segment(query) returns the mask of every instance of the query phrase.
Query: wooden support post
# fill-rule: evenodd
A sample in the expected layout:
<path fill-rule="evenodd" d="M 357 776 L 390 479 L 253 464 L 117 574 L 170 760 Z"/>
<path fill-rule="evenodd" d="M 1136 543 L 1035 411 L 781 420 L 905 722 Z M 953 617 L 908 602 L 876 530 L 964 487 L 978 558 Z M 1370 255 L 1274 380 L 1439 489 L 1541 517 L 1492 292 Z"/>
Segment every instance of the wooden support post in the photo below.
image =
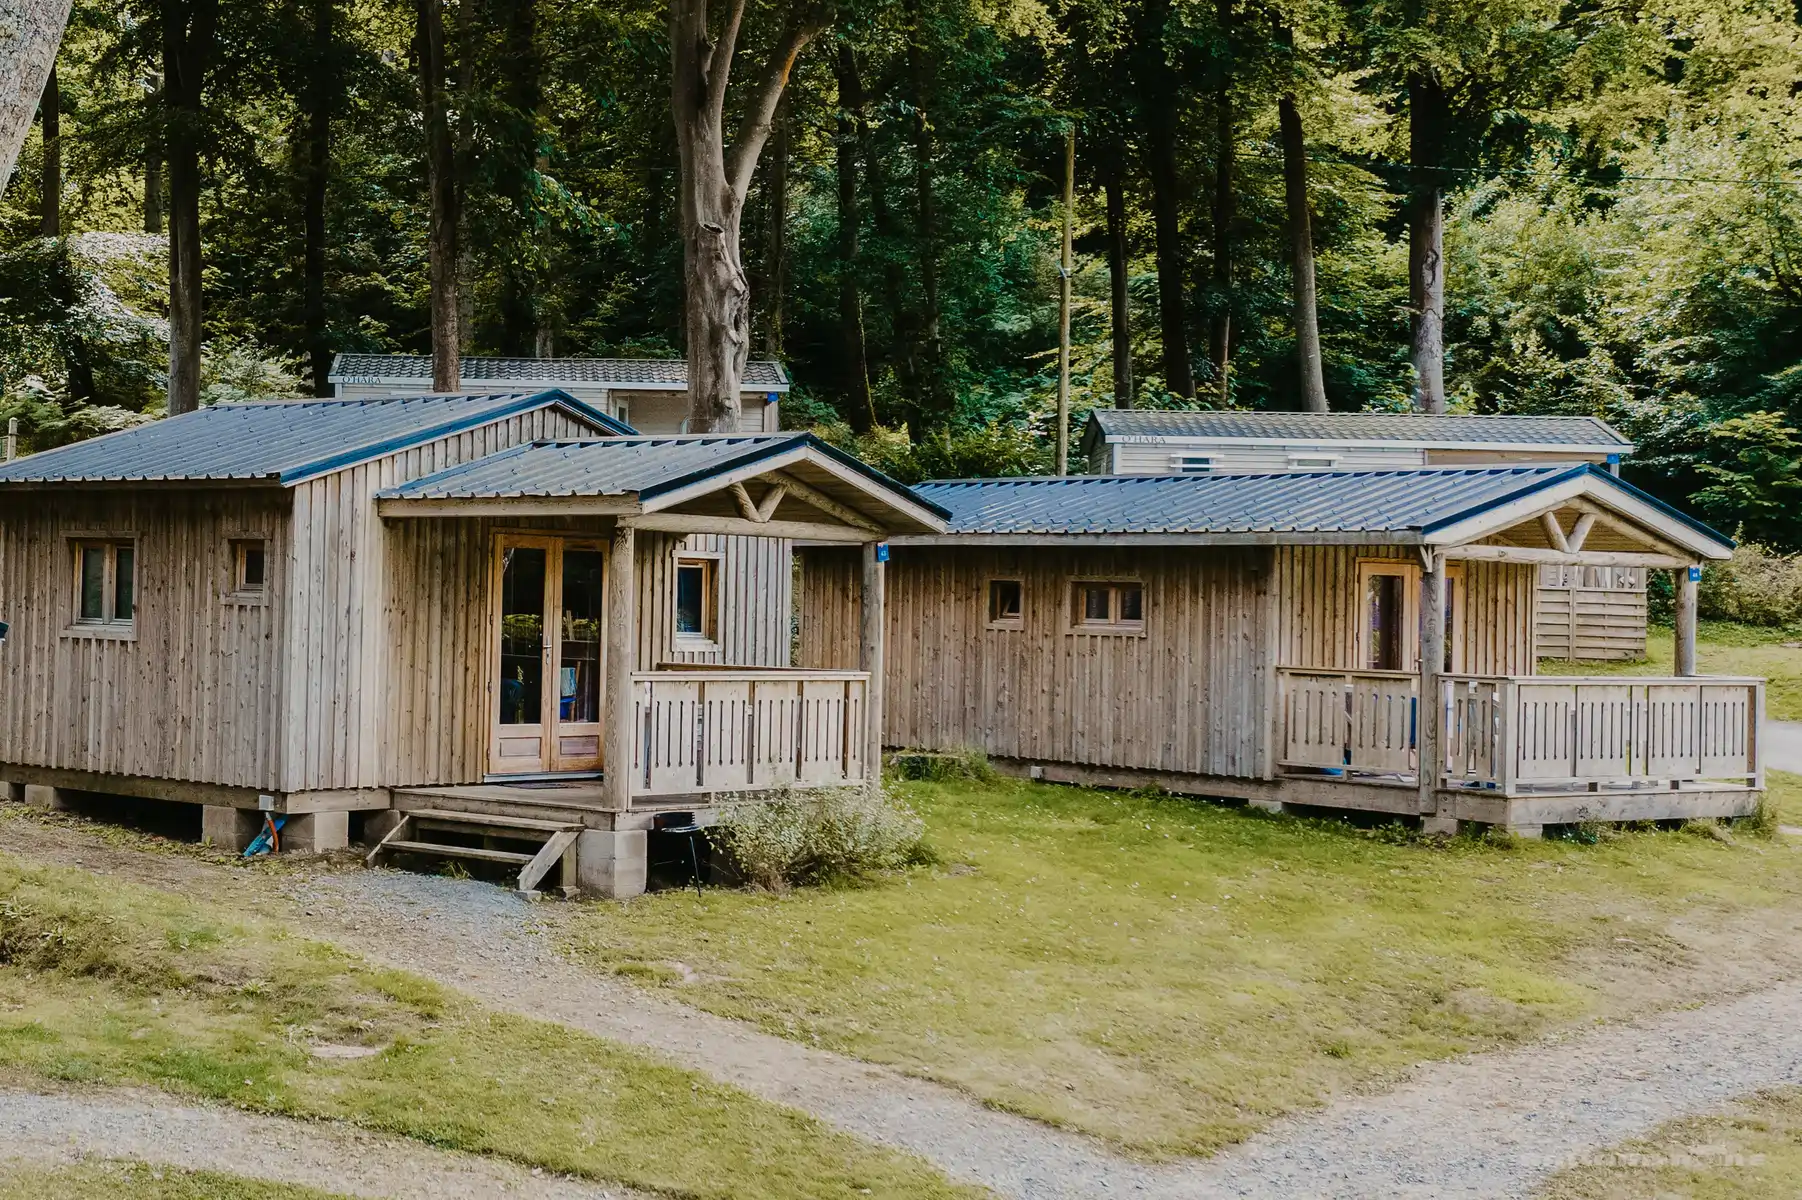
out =
<path fill-rule="evenodd" d="M 636 562 L 634 526 L 621 520 L 613 532 L 607 569 L 604 764 L 604 790 L 606 807 L 617 812 L 630 809 L 636 715 L 632 679 L 636 664 Z"/>
<path fill-rule="evenodd" d="M 1679 676 L 1694 676 L 1698 674 L 1696 648 L 1699 567 L 1685 567 L 1673 570 L 1675 597 L 1674 648 L 1675 674 Z"/>
<path fill-rule="evenodd" d="M 860 669 L 870 674 L 865 707 L 866 733 L 865 768 L 868 782 L 879 782 L 881 777 L 884 715 L 885 572 L 879 543 L 864 543 L 860 621 Z"/>
<path fill-rule="evenodd" d="M 1444 707 L 1441 695 L 1441 683 L 1446 651 L 1445 601 L 1445 559 L 1440 553 L 1428 555 L 1421 579 L 1421 652 L 1417 722 L 1417 771 L 1419 783 L 1420 813 L 1428 815 L 1438 814 L 1438 788 L 1443 757 L 1441 727 Z"/>

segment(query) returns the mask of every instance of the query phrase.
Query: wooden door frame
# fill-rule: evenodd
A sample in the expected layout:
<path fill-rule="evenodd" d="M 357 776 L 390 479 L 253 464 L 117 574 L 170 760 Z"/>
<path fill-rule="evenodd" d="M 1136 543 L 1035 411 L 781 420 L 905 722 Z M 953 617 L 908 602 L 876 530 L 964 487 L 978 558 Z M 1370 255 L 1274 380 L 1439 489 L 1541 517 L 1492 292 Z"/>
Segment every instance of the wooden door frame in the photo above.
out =
<path fill-rule="evenodd" d="M 557 557 L 556 536 L 534 532 L 495 531 L 489 548 L 490 592 L 487 621 L 489 645 L 486 658 L 488 705 L 484 719 L 487 729 L 486 776 L 523 776 L 548 773 L 552 770 L 551 738 L 554 732 L 554 706 L 547 706 L 553 675 L 553 654 L 549 622 L 553 565 Z M 505 551 L 511 546 L 543 549 L 546 553 L 541 638 L 540 720 L 536 725 L 502 726 L 499 717 L 504 636 L 502 632 Z M 518 763 L 503 763 L 500 747 L 502 729 L 538 730 L 540 750 L 536 765 L 526 770 L 517 769 Z"/>
<path fill-rule="evenodd" d="M 609 542 L 591 537 L 555 535 L 554 567 L 555 587 L 547 586 L 547 618 L 555 617 L 555 635 L 547 640 L 551 670 L 546 682 L 553 702 L 550 722 L 551 730 L 546 743 L 547 771 L 559 774 L 588 774 L 603 770 L 605 754 L 607 640 L 605 634 Z M 563 569 L 565 556 L 571 549 L 598 553 L 601 570 L 601 608 L 597 664 L 598 714 L 595 722 L 564 722 L 560 716 L 562 656 L 561 618 L 563 606 Z M 595 737 L 596 751 L 592 757 L 565 757 L 559 751 L 565 728 Z"/>
<path fill-rule="evenodd" d="M 1368 593 L 1368 579 L 1373 576 L 1400 576 L 1403 580 L 1403 641 L 1401 670 L 1418 672 L 1420 668 L 1420 598 L 1422 569 L 1419 563 L 1399 558 L 1365 558 L 1357 561 L 1354 602 L 1355 623 L 1354 658 L 1356 669 L 1363 670 L 1368 662 L 1369 628 L 1365 604 Z M 1464 563 L 1449 563 L 1446 568 L 1449 599 L 1451 603 L 1452 619 L 1445 631 L 1452 673 L 1461 671 L 1465 660 L 1463 626 L 1467 613 L 1468 599 Z"/>

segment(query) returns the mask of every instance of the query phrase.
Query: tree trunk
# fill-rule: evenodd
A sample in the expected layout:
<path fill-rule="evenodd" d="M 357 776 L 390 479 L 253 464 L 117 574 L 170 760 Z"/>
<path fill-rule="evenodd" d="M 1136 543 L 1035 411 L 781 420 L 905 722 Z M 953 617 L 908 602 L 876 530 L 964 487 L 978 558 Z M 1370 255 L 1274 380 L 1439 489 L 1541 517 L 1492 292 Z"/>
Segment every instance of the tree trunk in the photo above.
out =
<path fill-rule="evenodd" d="M 40 182 L 41 230 L 46 237 L 60 236 L 60 203 L 62 187 L 60 118 L 61 112 L 58 73 L 53 65 L 47 79 L 40 103 L 40 113 L 42 149 Z"/>
<path fill-rule="evenodd" d="M 949 416 L 953 405 L 943 360 L 941 337 L 941 302 L 938 264 L 939 236 L 935 172 L 936 142 L 928 112 L 930 63 L 916 33 L 908 48 L 909 73 L 913 88 L 916 227 L 922 298 L 914 351 L 914 376 L 917 392 L 915 433 L 941 426 Z"/>
<path fill-rule="evenodd" d="M 1134 408 L 1134 390 L 1129 285 L 1129 262 L 1123 173 L 1117 162 L 1107 173 L 1104 183 L 1111 296 L 1111 328 L 1115 409 Z"/>
<path fill-rule="evenodd" d="M 312 46 L 309 79 L 303 91 L 305 152 L 303 175 L 303 214 L 304 236 L 303 271 L 303 325 L 314 396 L 329 397 L 332 391 L 329 379 L 332 357 L 326 326 L 326 206 L 330 176 L 331 122 L 336 99 L 332 58 L 334 31 L 334 0 L 311 0 Z"/>
<path fill-rule="evenodd" d="M 868 433 L 876 424 L 868 373 L 867 352 L 858 275 L 860 248 L 860 219 L 857 188 L 857 154 L 865 101 L 854 51 L 848 42 L 840 41 L 836 70 L 839 95 L 836 140 L 839 317 L 843 342 L 843 414 L 856 433 Z"/>
<path fill-rule="evenodd" d="M 1147 165 L 1152 197 L 1159 292 L 1165 390 L 1185 400 L 1194 400 L 1195 386 L 1187 333 L 1184 276 L 1184 257 L 1180 218 L 1180 206 L 1173 89 L 1165 89 L 1147 105 Z"/>
<path fill-rule="evenodd" d="M 1235 154 L 1235 126 L 1231 87 L 1233 76 L 1232 44 L 1233 0 L 1217 0 L 1216 11 L 1221 46 L 1216 61 L 1217 82 L 1215 99 L 1216 141 L 1215 183 L 1211 217 L 1212 235 L 1210 353 L 1217 403 L 1223 408 L 1230 406 L 1233 290 L 1232 227 L 1236 211 L 1234 184 Z"/>
<path fill-rule="evenodd" d="M 7 36 L 0 38 L 0 195 L 5 191 L 57 55 L 70 12 L 70 0 L 11 0 L 8 6 Z"/>
<path fill-rule="evenodd" d="M 152 122 L 147 134 L 144 165 L 143 220 L 144 232 L 158 234 L 164 233 L 163 193 L 164 189 L 162 136 L 160 127 L 166 126 L 166 122 Z M 160 73 L 152 72 L 147 79 L 151 94 L 149 103 L 160 113 L 163 102 L 163 80 Z"/>
<path fill-rule="evenodd" d="M 790 131 L 792 120 L 787 94 L 779 109 L 770 149 L 771 157 L 768 163 L 766 212 L 767 232 L 766 270 L 768 291 L 766 327 L 766 342 L 770 356 L 779 359 L 784 355 L 785 300 L 787 285 L 786 228 L 789 209 L 788 198 L 788 179 L 790 171 Z"/>
<path fill-rule="evenodd" d="M 202 256 L 199 205 L 201 184 L 200 159 L 203 120 L 202 93 L 214 45 L 218 0 L 165 0 L 162 16 L 162 48 L 169 193 L 170 343 L 167 411 L 171 416 L 195 410 L 199 405 L 202 340 Z"/>
<path fill-rule="evenodd" d="M 441 0 L 416 0 L 416 42 L 425 133 L 426 175 L 430 204 L 428 243 L 430 287 L 430 314 L 434 391 L 448 393 L 460 390 L 459 197 L 447 89 Z"/>
<path fill-rule="evenodd" d="M 1416 71 L 1408 77 L 1411 161 L 1415 169 L 1409 204 L 1410 254 L 1411 355 L 1415 374 L 1414 407 L 1422 412 L 1439 413 L 1445 412 L 1443 323 L 1444 319 L 1443 190 L 1440 174 L 1446 99 L 1439 80 L 1427 71 Z"/>
<path fill-rule="evenodd" d="M 745 11 L 744 0 L 736 0 L 717 42 L 710 29 L 707 0 L 671 0 L 672 110 L 680 163 L 680 212 L 684 244 L 684 309 L 687 340 L 691 432 L 735 432 L 741 416 L 741 381 L 748 356 L 751 314 L 749 288 L 741 257 L 740 234 L 745 197 L 796 57 L 820 29 L 816 12 L 782 30 L 747 101 L 730 154 L 725 148 L 725 103 L 740 26 Z"/>
<path fill-rule="evenodd" d="M 1318 323 L 1314 256 L 1303 128 L 1294 95 L 1284 95 L 1279 102 L 1279 119 L 1293 277 L 1293 317 L 1296 333 L 1299 388 L 1303 411 L 1324 412 L 1330 411 L 1324 384 Z"/>

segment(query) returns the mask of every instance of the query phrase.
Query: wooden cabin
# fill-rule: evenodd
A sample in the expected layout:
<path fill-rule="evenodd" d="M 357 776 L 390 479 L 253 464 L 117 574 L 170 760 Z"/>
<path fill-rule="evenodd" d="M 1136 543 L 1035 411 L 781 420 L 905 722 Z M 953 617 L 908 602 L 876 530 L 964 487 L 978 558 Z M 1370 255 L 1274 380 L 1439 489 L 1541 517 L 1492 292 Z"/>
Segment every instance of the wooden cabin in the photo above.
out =
<path fill-rule="evenodd" d="M 1697 563 L 1729 556 L 1729 541 L 1591 464 L 1393 471 L 986 480 L 922 484 L 915 490 L 952 514 L 946 532 L 895 538 L 888 574 L 887 745 L 932 753 L 977 748 L 1003 769 L 1036 778 L 1240 798 L 1259 805 L 1298 804 L 1405 814 L 1442 830 L 1470 820 L 1533 835 L 1548 823 L 1747 814 L 1758 802 L 1763 681 L 1697 677 L 1693 652 Z M 1677 678 L 1536 676 L 1538 571 L 1547 564 L 1672 570 L 1680 576 Z M 820 618 L 801 630 L 802 663 L 842 659 L 854 636 L 856 563 L 841 551 L 806 551 L 802 610 Z"/>
<path fill-rule="evenodd" d="M 645 434 L 687 433 L 687 361 L 660 359 L 537 358 L 466 357 L 461 360 L 461 385 L 467 390 L 493 392 L 528 392 L 557 388 Z M 338 354 L 328 376 L 335 398 L 356 399 L 432 392 L 432 359 L 428 356 L 392 354 Z M 790 389 L 790 379 L 780 362 L 754 359 L 747 364 L 741 390 L 741 431 L 780 431 L 780 400 Z"/>
<path fill-rule="evenodd" d="M 353 822 L 386 852 L 451 853 L 519 867 L 527 891 L 555 867 L 566 886 L 623 896 L 644 888 L 646 833 L 669 814 L 704 823 L 722 795 L 864 782 L 879 763 L 881 543 L 894 534 L 941 532 L 942 512 L 898 484 L 806 434 L 645 437 L 560 390 L 524 393 L 238 404 L 210 408 L 0 465 L 0 658 L 0 776 L 9 791 L 52 807 L 81 792 L 202 804 L 205 835 L 237 848 L 276 818 L 286 847 L 324 850 L 347 845 Z M 797 670 L 790 661 L 795 542 L 846 547 L 860 560 L 861 637 L 846 659 Z"/>
<path fill-rule="evenodd" d="M 1092 410 L 1081 443 L 1091 471 L 1102 474 L 1140 475 L 1402 469 L 1432 466 L 1512 463 L 1598 464 L 1614 471 L 1635 446 L 1605 422 L 1586 416 L 1469 415 L 1371 412 L 1337 413 L 1111 410 Z M 1541 572 L 1537 617 L 1540 654 L 1547 657 L 1596 660 L 1643 658 L 1647 634 L 1646 569 L 1547 564 Z"/>

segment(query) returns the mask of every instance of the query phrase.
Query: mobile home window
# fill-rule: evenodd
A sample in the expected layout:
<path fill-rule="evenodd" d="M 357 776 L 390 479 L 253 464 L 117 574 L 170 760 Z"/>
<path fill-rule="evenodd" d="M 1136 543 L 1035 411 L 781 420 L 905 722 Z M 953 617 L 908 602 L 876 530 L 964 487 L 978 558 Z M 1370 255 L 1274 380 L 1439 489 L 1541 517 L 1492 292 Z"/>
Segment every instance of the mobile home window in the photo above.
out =
<path fill-rule="evenodd" d="M 676 563 L 676 599 L 675 630 L 680 639 L 712 641 L 717 640 L 717 561 L 713 559 L 681 558 Z"/>
<path fill-rule="evenodd" d="M 76 544 L 75 553 L 76 592 L 77 600 L 76 623 L 81 625 L 130 626 L 135 618 L 135 545 L 128 541 L 84 541 Z"/>
<path fill-rule="evenodd" d="M 996 579 L 989 582 L 988 609 L 988 620 L 991 627 L 1006 628 L 1019 628 L 1023 623 L 1023 582 L 1017 579 Z"/>
<path fill-rule="evenodd" d="M 1179 473 L 1207 473 L 1212 471 L 1214 465 L 1211 456 L 1203 455 L 1175 455 L 1172 459 L 1172 467 Z"/>
<path fill-rule="evenodd" d="M 260 596 L 265 593 L 267 584 L 267 543 L 261 539 L 244 539 L 232 542 L 233 560 L 233 591 L 240 596 Z"/>
<path fill-rule="evenodd" d="M 1335 467 L 1338 461 L 1337 456 L 1321 455 L 1290 454 L 1289 461 L 1291 468 L 1297 470 L 1329 470 Z"/>
<path fill-rule="evenodd" d="M 1073 609 L 1074 625 L 1078 630 L 1109 632 L 1136 632 L 1144 629 L 1144 601 L 1142 584 L 1136 582 L 1078 581 L 1073 586 Z"/>

